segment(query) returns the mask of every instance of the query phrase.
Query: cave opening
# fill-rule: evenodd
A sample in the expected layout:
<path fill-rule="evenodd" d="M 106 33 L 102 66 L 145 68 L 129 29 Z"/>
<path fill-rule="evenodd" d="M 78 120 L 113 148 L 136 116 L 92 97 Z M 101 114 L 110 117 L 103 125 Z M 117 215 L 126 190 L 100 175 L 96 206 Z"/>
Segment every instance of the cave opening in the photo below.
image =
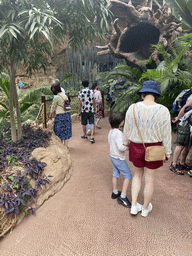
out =
<path fill-rule="evenodd" d="M 140 51 L 143 49 L 149 49 L 150 45 L 153 44 L 157 44 L 159 40 L 160 32 L 158 28 L 148 23 L 142 23 L 142 22 L 137 25 L 132 27 L 128 30 L 125 33 L 122 39 L 120 46 L 120 51 L 127 53 L 136 52 L 136 51 Z"/>

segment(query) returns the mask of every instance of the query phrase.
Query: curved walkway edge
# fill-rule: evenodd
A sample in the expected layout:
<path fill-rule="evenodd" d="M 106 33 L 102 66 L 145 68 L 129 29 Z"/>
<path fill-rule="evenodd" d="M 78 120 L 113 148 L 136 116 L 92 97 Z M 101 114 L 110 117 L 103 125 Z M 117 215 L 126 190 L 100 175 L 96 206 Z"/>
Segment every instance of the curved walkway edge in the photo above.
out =
<path fill-rule="evenodd" d="M 191 190 L 192 184 L 192 180 L 188 175 L 180 176 L 169 171 L 170 162 L 166 163 L 163 167 L 157 171 L 155 193 L 152 201 L 153 205 L 153 210 L 147 218 L 142 218 L 140 214 L 134 217 L 129 214 L 130 209 L 119 205 L 116 200 L 111 199 L 111 189 L 112 170 L 109 155 L 109 149 L 107 139 L 109 129 L 108 118 L 101 119 L 102 130 L 96 130 L 95 138 L 96 143 L 92 144 L 88 141 L 84 141 L 80 138 L 82 131 L 80 123 L 73 123 L 73 136 L 69 144 L 71 156 L 73 161 L 73 173 L 71 178 L 59 192 L 43 204 L 37 211 L 35 216 L 31 215 L 27 218 L 0 242 L 0 256 L 118 256 L 143 256 L 187 256 L 192 255 L 192 195 Z M 141 195 L 138 201 L 143 204 L 143 196 Z M 131 199 L 130 186 L 127 197 Z M 132 170 L 132 163 L 128 162 L 128 163 Z M 118 185 L 122 184 L 121 177 Z"/>

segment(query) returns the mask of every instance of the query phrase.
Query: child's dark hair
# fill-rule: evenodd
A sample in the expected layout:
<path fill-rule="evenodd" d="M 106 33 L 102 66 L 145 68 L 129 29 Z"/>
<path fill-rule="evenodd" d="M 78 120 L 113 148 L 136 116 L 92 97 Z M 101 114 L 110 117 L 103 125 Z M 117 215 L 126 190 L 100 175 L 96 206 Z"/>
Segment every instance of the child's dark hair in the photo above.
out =
<path fill-rule="evenodd" d="M 120 125 L 123 120 L 124 122 L 124 115 L 120 112 L 114 112 L 110 115 L 109 120 L 109 122 L 112 128 L 119 128 L 119 124 Z"/>
<path fill-rule="evenodd" d="M 98 85 L 97 86 L 97 82 L 94 82 L 92 86 L 92 90 L 96 90 L 95 89 Z"/>

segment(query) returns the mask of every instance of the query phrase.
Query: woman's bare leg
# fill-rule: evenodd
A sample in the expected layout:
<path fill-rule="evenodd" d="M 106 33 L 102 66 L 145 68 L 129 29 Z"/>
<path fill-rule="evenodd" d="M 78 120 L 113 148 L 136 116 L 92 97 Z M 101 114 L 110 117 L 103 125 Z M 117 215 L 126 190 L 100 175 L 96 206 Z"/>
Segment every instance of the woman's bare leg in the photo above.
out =
<path fill-rule="evenodd" d="M 154 192 L 154 187 L 155 177 L 156 169 L 150 169 L 146 168 L 144 172 L 145 181 L 144 194 L 144 209 L 147 210 L 150 202 L 151 202 L 152 197 Z"/>
<path fill-rule="evenodd" d="M 132 181 L 132 205 L 136 205 L 137 203 L 138 196 L 141 188 L 141 180 L 144 172 L 144 168 L 139 168 L 135 167 L 134 170 L 135 170 L 134 175 Z"/>

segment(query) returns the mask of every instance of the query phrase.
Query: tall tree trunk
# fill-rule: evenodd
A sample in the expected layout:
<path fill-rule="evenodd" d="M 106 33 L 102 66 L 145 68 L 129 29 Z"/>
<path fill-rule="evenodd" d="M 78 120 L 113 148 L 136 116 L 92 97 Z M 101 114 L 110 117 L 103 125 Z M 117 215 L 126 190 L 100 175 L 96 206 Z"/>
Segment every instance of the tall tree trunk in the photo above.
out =
<path fill-rule="evenodd" d="M 17 138 L 18 140 L 21 139 L 22 133 L 21 116 L 20 113 L 20 109 L 19 105 L 17 92 L 15 83 L 15 79 L 14 81 L 14 87 L 13 85 L 14 94 L 15 106 L 16 110 L 17 122 Z"/>
<path fill-rule="evenodd" d="M 17 141 L 17 134 L 15 120 L 14 116 L 13 103 L 14 91 L 15 81 L 15 77 L 16 71 L 14 69 L 13 64 L 11 68 L 10 84 L 10 88 L 9 101 L 9 105 L 10 117 L 11 131 L 12 141 L 15 142 Z"/>

